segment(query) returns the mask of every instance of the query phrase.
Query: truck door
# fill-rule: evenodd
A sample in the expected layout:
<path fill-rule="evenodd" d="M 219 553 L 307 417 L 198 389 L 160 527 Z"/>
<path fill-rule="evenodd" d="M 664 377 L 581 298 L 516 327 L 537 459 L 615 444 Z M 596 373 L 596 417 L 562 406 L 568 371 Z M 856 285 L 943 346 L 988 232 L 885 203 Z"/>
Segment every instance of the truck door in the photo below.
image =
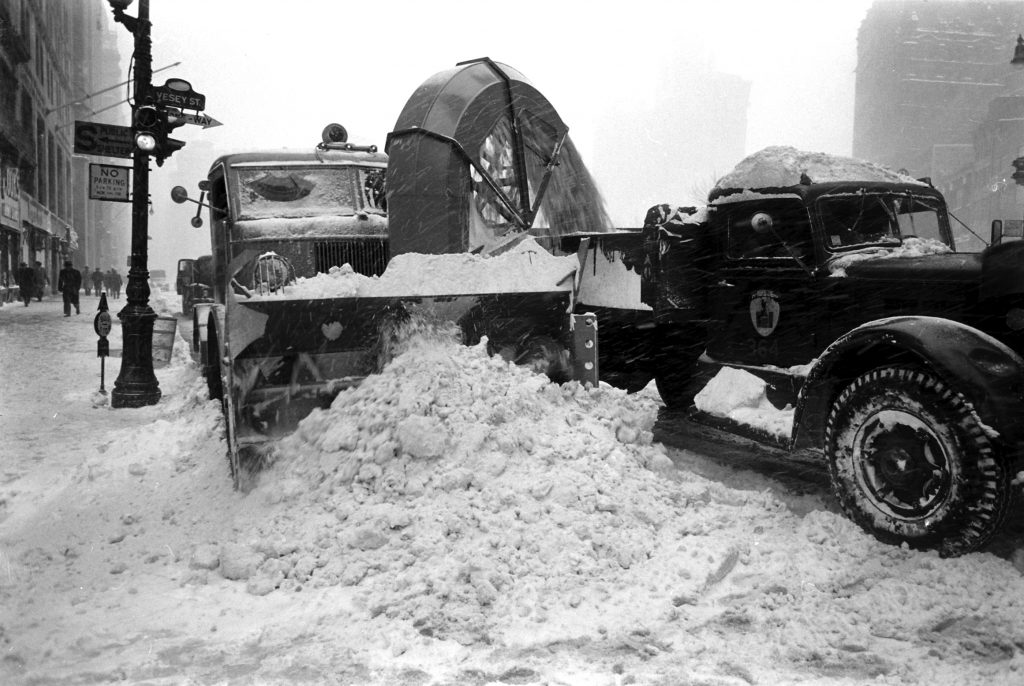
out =
<path fill-rule="evenodd" d="M 718 207 L 715 220 L 718 230 L 724 232 L 724 255 L 717 273 L 711 281 L 709 296 L 711 307 L 707 355 L 720 362 L 785 368 L 810 362 L 820 349 L 815 323 L 828 315 L 821 293 L 824 278 L 814 275 L 814 253 L 810 217 L 801 199 L 795 197 L 766 199 L 755 203 L 747 201 Z"/>

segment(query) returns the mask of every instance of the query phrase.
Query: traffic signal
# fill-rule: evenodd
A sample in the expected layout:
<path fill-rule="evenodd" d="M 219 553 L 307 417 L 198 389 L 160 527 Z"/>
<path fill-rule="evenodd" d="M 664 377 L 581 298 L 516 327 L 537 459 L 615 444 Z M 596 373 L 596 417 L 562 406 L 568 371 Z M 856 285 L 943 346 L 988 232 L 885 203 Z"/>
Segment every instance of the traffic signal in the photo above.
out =
<path fill-rule="evenodd" d="M 185 146 L 185 142 L 169 136 L 170 132 L 186 123 L 185 119 L 180 110 L 172 108 L 163 108 L 158 111 L 160 115 L 159 135 L 157 141 L 156 149 L 152 153 L 156 160 L 158 166 L 162 166 L 165 159 Z"/>
<path fill-rule="evenodd" d="M 151 155 L 157 147 L 162 126 L 161 121 L 161 113 L 153 106 L 146 105 L 137 107 L 133 114 L 133 123 L 132 132 L 137 149 Z"/>
<path fill-rule="evenodd" d="M 136 108 L 133 117 L 133 132 L 136 148 L 155 159 L 158 166 L 162 166 L 165 159 L 185 146 L 185 142 L 169 136 L 170 132 L 186 123 L 185 118 L 180 111 L 172 108 L 162 108 L 149 105 L 143 105 Z"/>

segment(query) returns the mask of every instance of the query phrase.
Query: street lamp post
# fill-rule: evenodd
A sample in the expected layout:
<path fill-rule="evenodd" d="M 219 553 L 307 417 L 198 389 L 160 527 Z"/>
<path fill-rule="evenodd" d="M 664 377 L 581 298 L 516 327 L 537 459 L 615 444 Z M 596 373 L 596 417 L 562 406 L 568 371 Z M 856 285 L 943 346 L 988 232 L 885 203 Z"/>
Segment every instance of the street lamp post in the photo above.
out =
<path fill-rule="evenodd" d="M 136 145 L 133 152 L 133 178 L 131 255 L 126 290 L 126 306 L 117 314 L 122 323 L 123 345 L 121 367 L 111 394 L 111 407 L 138 407 L 156 404 L 161 396 L 152 361 L 152 336 L 156 314 L 149 305 L 150 288 L 148 282 L 148 196 L 149 153 Z M 152 62 L 149 11 L 149 0 L 140 0 L 136 18 L 125 15 L 124 11 L 133 0 L 108 0 L 113 10 L 115 21 L 123 24 L 134 37 L 134 95 L 133 116 L 137 107 L 146 103 L 151 90 Z"/>

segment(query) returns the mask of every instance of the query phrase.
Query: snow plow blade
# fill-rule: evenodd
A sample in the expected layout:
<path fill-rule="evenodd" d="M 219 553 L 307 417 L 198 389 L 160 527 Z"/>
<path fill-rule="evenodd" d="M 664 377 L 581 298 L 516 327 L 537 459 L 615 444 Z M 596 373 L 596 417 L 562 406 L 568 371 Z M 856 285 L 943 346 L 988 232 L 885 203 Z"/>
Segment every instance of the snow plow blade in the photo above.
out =
<path fill-rule="evenodd" d="M 327 408 L 341 390 L 356 385 L 388 362 L 403 323 L 413 321 L 436 325 L 449 321 L 463 344 L 475 345 L 487 336 L 489 352 L 517 362 L 528 364 L 560 381 L 592 371 L 592 383 L 597 383 L 596 346 L 577 339 L 596 333 L 585 325 L 574 326 L 574 315 L 569 314 L 571 294 L 565 291 L 430 296 L 362 297 L 306 300 L 229 296 L 225 315 L 230 325 L 221 322 L 218 328 L 230 336 L 225 342 L 231 358 L 222 360 L 220 375 L 227 407 L 233 471 L 237 474 L 246 453 L 258 456 L 260 445 L 291 432 L 314 408 Z M 595 354 L 588 369 L 586 357 L 591 351 Z M 570 368 L 570 357 L 577 368 Z"/>

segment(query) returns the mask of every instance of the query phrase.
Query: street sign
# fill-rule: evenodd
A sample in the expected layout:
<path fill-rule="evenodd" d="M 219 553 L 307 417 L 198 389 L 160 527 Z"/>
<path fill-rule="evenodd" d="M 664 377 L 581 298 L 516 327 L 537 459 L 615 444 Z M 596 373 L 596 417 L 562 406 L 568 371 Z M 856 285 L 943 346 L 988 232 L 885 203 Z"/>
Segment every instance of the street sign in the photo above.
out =
<path fill-rule="evenodd" d="M 124 202 L 129 202 L 129 181 L 132 168 L 125 166 L 97 164 L 89 164 L 89 198 L 93 199 Z"/>
<path fill-rule="evenodd" d="M 160 106 L 178 107 L 179 108 L 200 111 L 205 109 L 205 95 L 196 92 L 191 90 L 182 91 L 169 88 L 165 85 L 152 87 L 149 91 L 153 98 L 153 104 Z"/>
<path fill-rule="evenodd" d="M 93 122 L 75 121 L 74 152 L 78 154 L 125 158 L 132 158 L 134 149 L 134 139 L 130 127 L 104 124 Z"/>
<path fill-rule="evenodd" d="M 183 114 L 181 117 L 185 123 L 200 126 L 204 129 L 223 125 L 222 123 L 211 116 L 203 114 Z"/>

